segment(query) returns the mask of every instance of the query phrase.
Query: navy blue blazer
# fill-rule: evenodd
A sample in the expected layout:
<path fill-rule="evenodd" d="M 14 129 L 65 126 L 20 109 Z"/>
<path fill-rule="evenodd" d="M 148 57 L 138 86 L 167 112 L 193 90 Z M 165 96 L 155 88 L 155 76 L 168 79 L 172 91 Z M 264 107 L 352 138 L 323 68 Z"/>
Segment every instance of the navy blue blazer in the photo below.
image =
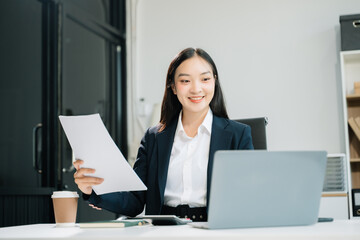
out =
<path fill-rule="evenodd" d="M 158 132 L 159 126 L 149 128 L 142 139 L 138 152 L 137 159 L 134 165 L 134 170 L 138 175 L 147 187 L 148 191 L 119 192 L 97 195 L 93 191 L 90 196 L 84 198 L 88 198 L 89 202 L 96 206 L 122 215 L 133 216 L 140 214 L 146 205 L 145 214 L 150 215 L 159 215 L 164 202 L 164 192 L 166 184 L 169 162 L 178 119 L 177 117 L 172 123 L 161 132 Z M 211 176 L 214 153 L 218 150 L 245 149 L 253 149 L 253 145 L 251 135 L 251 130 L 249 126 L 224 118 L 218 117 L 214 115 L 213 119 L 209 155 L 208 169 L 207 174 L 207 199 L 209 199 Z"/>

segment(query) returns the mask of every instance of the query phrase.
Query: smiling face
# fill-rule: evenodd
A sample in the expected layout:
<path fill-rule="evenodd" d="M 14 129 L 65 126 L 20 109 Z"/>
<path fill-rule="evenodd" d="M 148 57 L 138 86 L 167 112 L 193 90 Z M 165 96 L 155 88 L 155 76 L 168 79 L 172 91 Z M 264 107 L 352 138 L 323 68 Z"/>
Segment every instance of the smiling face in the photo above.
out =
<path fill-rule="evenodd" d="M 215 85 L 215 78 L 211 66 L 206 60 L 196 55 L 188 59 L 181 63 L 178 67 L 175 72 L 174 81 L 172 88 L 173 92 L 177 97 L 182 106 L 183 114 L 195 113 L 200 114 L 206 114 L 209 108 L 209 105 L 214 95 Z"/>

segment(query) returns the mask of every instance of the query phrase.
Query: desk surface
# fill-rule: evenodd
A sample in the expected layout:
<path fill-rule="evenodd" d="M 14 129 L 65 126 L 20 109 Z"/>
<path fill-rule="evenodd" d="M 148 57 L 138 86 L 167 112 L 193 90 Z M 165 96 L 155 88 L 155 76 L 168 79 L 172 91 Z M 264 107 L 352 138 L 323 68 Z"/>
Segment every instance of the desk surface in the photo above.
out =
<path fill-rule="evenodd" d="M 232 229 L 222 230 L 210 230 L 196 229 L 190 226 L 185 225 L 179 226 L 152 226 L 152 225 L 123 228 L 112 228 L 82 229 L 78 227 L 56 228 L 54 224 L 39 224 L 0 228 L 0 239 L 52 239 L 56 238 L 83 239 L 129 239 L 133 240 L 138 239 L 184 239 L 188 240 L 195 239 L 219 239 L 223 240 L 228 239 L 284 239 L 289 240 L 294 239 L 298 240 L 305 239 L 321 239 L 332 240 L 337 239 L 342 240 L 349 239 L 360 240 L 360 220 L 339 220 L 334 222 L 320 223 L 309 226 L 287 227 L 265 228 Z"/>

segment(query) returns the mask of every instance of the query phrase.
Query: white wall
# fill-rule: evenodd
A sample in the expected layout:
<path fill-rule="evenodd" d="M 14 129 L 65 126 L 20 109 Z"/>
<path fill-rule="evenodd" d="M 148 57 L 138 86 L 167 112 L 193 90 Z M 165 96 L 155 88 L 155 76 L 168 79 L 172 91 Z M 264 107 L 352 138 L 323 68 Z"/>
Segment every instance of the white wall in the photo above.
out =
<path fill-rule="evenodd" d="M 309 150 L 322 149 L 332 153 L 345 152 L 342 107 L 340 63 L 339 64 L 340 37 L 339 16 L 360 13 L 360 1 L 356 0 L 175 0 L 129 0 L 132 9 L 129 13 L 131 17 L 129 32 L 132 36 L 129 43 L 132 53 L 129 59 L 133 58 L 129 73 L 129 86 L 134 85 L 134 90 L 129 89 L 129 95 L 132 100 L 145 99 L 145 103 L 150 107 L 156 103 L 161 103 L 164 89 L 166 72 L 169 64 L 176 53 L 187 47 L 201 47 L 211 55 L 217 65 L 220 79 L 226 100 L 230 118 L 246 118 L 264 116 L 270 118 L 267 130 L 268 150 Z M 130 141 L 143 135 L 144 129 L 140 128 L 139 121 L 135 121 L 136 114 L 129 114 Z M 145 117 L 139 118 L 145 128 L 149 123 Z M 133 110 L 140 105 L 129 104 L 129 110 Z"/>

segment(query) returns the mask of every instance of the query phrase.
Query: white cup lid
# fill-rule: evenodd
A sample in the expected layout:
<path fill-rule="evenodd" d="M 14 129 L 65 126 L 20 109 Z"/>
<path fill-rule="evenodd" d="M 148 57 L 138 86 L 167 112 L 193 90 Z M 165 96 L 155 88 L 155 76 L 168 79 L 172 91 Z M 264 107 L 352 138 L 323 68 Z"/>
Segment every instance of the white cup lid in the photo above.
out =
<path fill-rule="evenodd" d="M 53 198 L 78 198 L 79 196 L 77 192 L 75 191 L 54 191 L 52 197 Z"/>

